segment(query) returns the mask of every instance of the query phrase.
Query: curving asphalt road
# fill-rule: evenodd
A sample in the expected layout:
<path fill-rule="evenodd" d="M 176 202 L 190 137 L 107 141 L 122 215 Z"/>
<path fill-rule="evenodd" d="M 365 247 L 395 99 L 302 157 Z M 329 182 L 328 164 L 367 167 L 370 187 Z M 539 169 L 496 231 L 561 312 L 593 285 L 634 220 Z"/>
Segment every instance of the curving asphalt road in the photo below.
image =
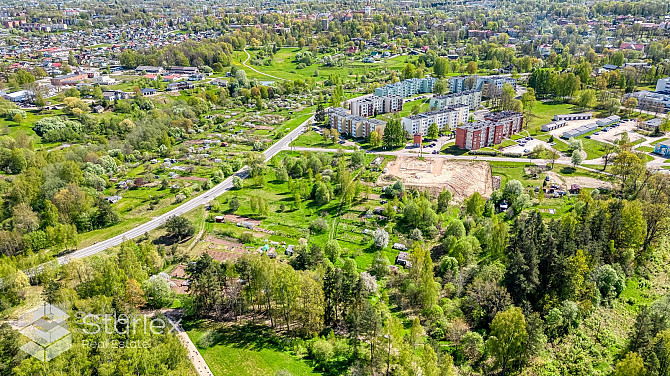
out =
<path fill-rule="evenodd" d="M 233 177 L 238 176 L 243 179 L 248 176 L 248 169 L 245 165 L 243 168 L 214 187 L 198 196 L 165 213 L 126 232 L 60 257 L 59 256 L 58 261 L 61 265 L 67 263 L 70 259 L 87 257 L 116 246 L 120 245 L 123 241 L 138 237 L 163 225 L 170 217 L 182 215 L 201 205 L 203 205 L 216 198 L 229 190 L 233 187 Z M 289 144 L 306 129 L 306 125 L 311 124 L 313 117 L 310 117 L 305 121 L 263 152 L 267 161 L 282 150 L 288 148 Z"/>

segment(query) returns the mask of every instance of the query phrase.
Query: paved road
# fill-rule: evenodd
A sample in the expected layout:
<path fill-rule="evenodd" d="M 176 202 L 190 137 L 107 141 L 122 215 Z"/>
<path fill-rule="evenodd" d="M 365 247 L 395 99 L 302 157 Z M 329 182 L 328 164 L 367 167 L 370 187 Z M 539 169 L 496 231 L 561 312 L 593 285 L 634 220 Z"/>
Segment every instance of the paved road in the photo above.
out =
<path fill-rule="evenodd" d="M 93 255 L 110 248 L 120 245 L 123 241 L 138 237 L 163 225 L 170 217 L 184 214 L 216 198 L 229 190 L 233 187 L 233 177 L 238 176 L 241 178 L 246 178 L 248 174 L 248 170 L 246 166 L 216 186 L 166 213 L 161 215 L 126 232 L 64 256 L 58 258 L 59 264 L 64 264 L 73 258 L 82 258 Z M 288 148 L 289 143 L 301 134 L 307 125 L 311 125 L 313 117 L 308 119 L 270 147 L 263 153 L 268 160 L 281 151 Z"/>
<path fill-rule="evenodd" d="M 436 154 L 432 154 L 428 151 L 424 151 L 421 155 L 424 157 L 440 158 L 456 160 L 494 161 L 509 162 L 526 162 L 541 165 L 551 164 L 552 160 L 542 159 L 521 158 L 509 157 L 477 156 L 467 155 Z M 403 149 L 395 151 L 390 151 L 368 152 L 370 153 L 380 155 L 392 155 L 411 156 L 418 157 L 420 154 L 418 149 Z M 292 147 L 292 150 L 299 151 L 322 152 L 334 152 L 338 149 L 319 148 L 311 147 Z M 565 157 L 561 157 L 554 162 L 558 164 L 572 164 L 571 158 Z M 586 164 L 602 164 L 604 163 L 602 159 L 593 159 L 582 162 Z M 346 153 L 352 153 L 356 150 L 346 149 L 340 149 Z"/>

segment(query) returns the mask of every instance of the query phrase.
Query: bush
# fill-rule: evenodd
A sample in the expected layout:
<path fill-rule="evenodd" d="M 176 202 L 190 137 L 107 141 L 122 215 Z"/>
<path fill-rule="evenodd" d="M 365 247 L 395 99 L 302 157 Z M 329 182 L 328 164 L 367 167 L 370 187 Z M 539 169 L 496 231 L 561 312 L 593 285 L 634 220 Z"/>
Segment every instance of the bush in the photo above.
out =
<path fill-rule="evenodd" d="M 211 330 L 207 330 L 198 341 L 198 346 L 202 348 L 208 348 L 214 346 L 219 340 L 219 335 L 215 332 Z"/>
<path fill-rule="evenodd" d="M 523 153 L 505 152 L 504 151 L 501 155 L 504 157 L 508 157 L 519 158 L 523 156 Z"/>
<path fill-rule="evenodd" d="M 241 234 L 240 233 L 239 240 L 243 243 L 248 243 L 252 242 L 253 238 L 253 234 L 250 232 L 245 232 Z"/>
<path fill-rule="evenodd" d="M 322 363 L 326 362 L 332 358 L 334 354 L 333 346 L 330 342 L 324 339 L 319 339 L 312 343 L 311 350 L 312 356 L 317 362 Z"/>
<path fill-rule="evenodd" d="M 318 234 L 327 232 L 329 228 L 329 227 L 328 223 L 326 219 L 322 217 L 319 217 L 311 222 L 309 226 L 310 230 Z"/>
<path fill-rule="evenodd" d="M 468 152 L 471 155 L 481 155 L 492 156 L 496 156 L 498 155 L 498 151 L 490 150 L 472 150 Z"/>

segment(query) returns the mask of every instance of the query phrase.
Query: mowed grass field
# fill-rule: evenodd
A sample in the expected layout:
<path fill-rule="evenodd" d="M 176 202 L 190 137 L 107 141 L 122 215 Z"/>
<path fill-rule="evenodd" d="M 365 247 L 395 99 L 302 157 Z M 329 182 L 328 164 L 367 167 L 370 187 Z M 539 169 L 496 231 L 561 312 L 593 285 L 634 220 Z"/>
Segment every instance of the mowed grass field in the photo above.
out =
<path fill-rule="evenodd" d="M 581 112 L 572 104 L 563 104 L 544 102 L 537 101 L 533 106 L 532 111 L 532 115 L 528 123 L 528 129 L 532 135 L 540 134 L 542 125 L 551 122 L 554 116 L 560 114 L 568 114 Z"/>
<path fill-rule="evenodd" d="M 232 327 L 215 330 L 211 330 L 197 326 L 190 328 L 188 322 L 185 327 L 190 338 L 195 343 L 206 362 L 215 376 L 274 376 L 281 371 L 287 371 L 290 375 L 299 376 L 322 375 L 315 372 L 308 362 L 284 350 L 272 332 L 268 333 L 269 329 L 251 326 Z M 210 340 L 201 340 L 205 335 L 211 338 Z M 203 348 L 204 342 L 208 342 Z"/>
<path fill-rule="evenodd" d="M 246 64 L 264 73 L 284 79 L 291 80 L 301 79 L 303 80 L 309 77 L 314 77 L 316 81 L 324 81 L 329 75 L 334 74 L 344 77 L 355 76 L 364 74 L 368 72 L 380 70 L 388 68 L 393 69 L 401 69 L 406 65 L 407 56 L 397 56 L 392 58 L 388 58 L 376 63 L 362 63 L 358 57 L 353 61 L 347 60 L 344 66 L 340 67 L 329 67 L 323 66 L 318 61 L 302 69 L 297 69 L 298 63 L 294 62 L 296 53 L 308 50 L 291 47 L 287 48 L 280 48 L 273 56 L 271 65 L 267 66 L 257 66 L 250 63 L 257 55 L 257 51 L 250 49 L 247 50 L 252 59 Z M 232 63 L 245 70 L 249 78 L 256 78 L 262 80 L 273 80 L 269 77 L 258 73 L 242 65 L 247 58 L 245 51 L 235 51 L 232 55 Z M 316 60 L 322 58 L 326 54 L 318 54 Z M 318 69 L 319 76 L 315 78 L 315 73 Z"/>

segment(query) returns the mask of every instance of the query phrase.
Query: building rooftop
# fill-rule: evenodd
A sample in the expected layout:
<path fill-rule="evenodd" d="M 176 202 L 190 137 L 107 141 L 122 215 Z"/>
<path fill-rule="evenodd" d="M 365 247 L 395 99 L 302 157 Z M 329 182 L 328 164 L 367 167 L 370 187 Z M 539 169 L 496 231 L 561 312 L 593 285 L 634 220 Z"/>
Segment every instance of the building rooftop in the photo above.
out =
<path fill-rule="evenodd" d="M 447 94 L 441 95 L 437 95 L 433 98 L 437 99 L 441 99 L 457 97 L 466 95 L 470 95 L 470 94 L 479 92 L 481 91 L 475 90 L 471 90 L 467 91 L 464 91 L 456 93 Z"/>
<path fill-rule="evenodd" d="M 411 115 L 405 118 L 407 118 L 413 120 L 422 118 L 435 115 L 449 112 L 458 110 L 459 109 L 465 107 L 467 108 L 468 106 L 464 104 L 459 104 L 455 105 L 449 106 L 441 110 L 427 111 L 429 112 L 420 113 L 415 115 Z"/>

